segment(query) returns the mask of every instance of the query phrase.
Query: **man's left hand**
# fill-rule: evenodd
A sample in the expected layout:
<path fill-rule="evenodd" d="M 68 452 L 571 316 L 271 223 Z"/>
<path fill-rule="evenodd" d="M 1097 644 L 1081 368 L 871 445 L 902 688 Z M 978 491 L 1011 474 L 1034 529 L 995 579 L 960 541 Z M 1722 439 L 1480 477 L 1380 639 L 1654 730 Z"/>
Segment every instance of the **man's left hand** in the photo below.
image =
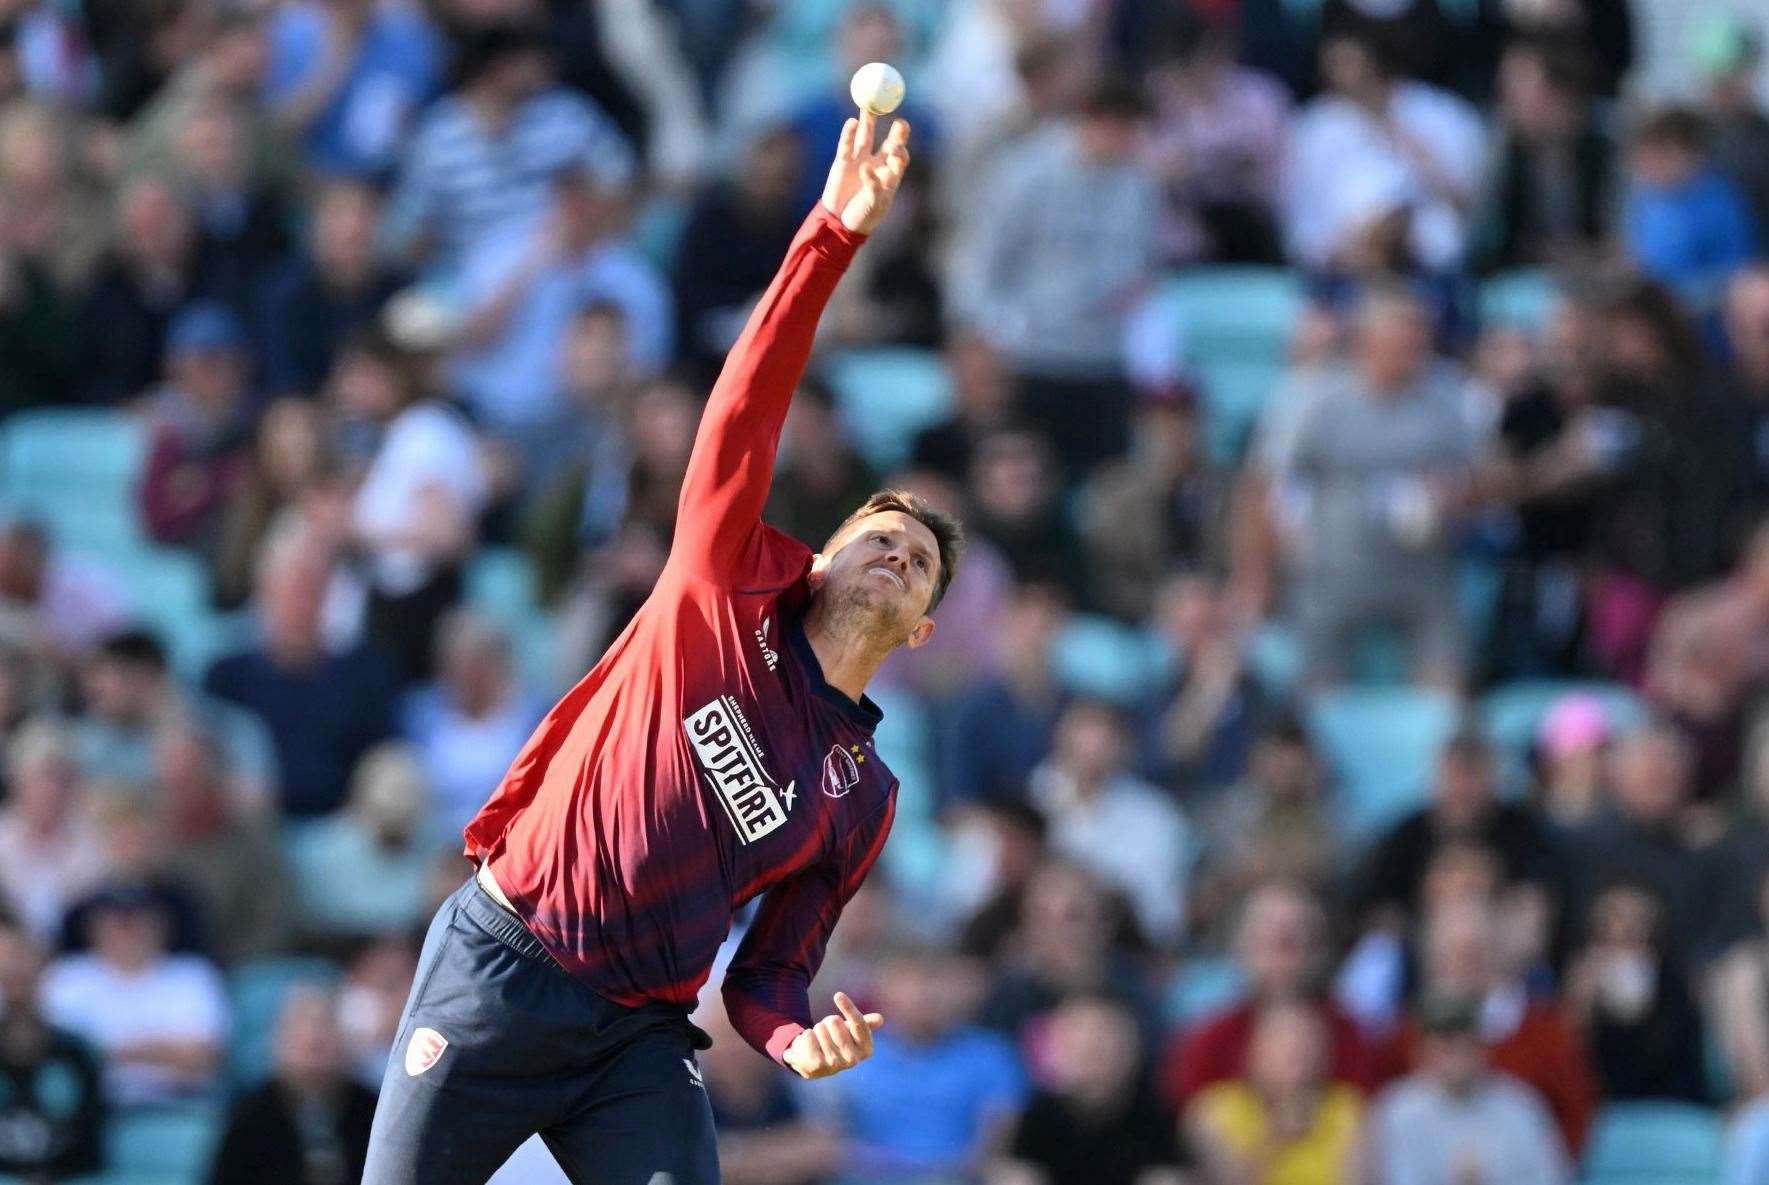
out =
<path fill-rule="evenodd" d="M 785 1065 L 807 1080 L 827 1077 L 853 1067 L 873 1054 L 873 1032 L 884 1024 L 884 1017 L 878 1013 L 863 1013 L 845 993 L 837 992 L 833 998 L 839 1014 L 826 1017 L 799 1034 L 788 1047 L 783 1056 Z"/>

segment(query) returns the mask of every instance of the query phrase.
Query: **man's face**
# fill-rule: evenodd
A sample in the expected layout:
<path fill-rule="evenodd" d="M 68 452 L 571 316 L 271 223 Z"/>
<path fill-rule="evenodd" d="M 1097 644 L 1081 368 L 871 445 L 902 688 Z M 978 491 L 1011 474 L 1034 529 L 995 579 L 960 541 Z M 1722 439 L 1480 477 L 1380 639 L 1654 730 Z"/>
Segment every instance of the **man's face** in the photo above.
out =
<path fill-rule="evenodd" d="M 1378 391 L 1390 391 L 1405 385 L 1419 374 L 1431 353 L 1430 326 L 1424 310 L 1409 303 L 1397 301 L 1385 303 L 1367 313 L 1360 328 L 1358 347 L 1360 367 L 1368 383 Z"/>
<path fill-rule="evenodd" d="M 1446 754 L 1439 761 L 1435 798 L 1438 812 L 1444 821 L 1455 827 L 1471 826 L 1485 814 L 1493 799 L 1490 764 L 1485 757 L 1473 754 Z"/>
<path fill-rule="evenodd" d="M 1630 170 L 1638 182 L 1648 187 L 1660 189 L 1675 189 L 1687 184 L 1698 172 L 1702 163 L 1701 156 L 1676 143 L 1648 141 L 1635 145 L 1629 153 Z"/>
<path fill-rule="evenodd" d="M 1613 791 L 1618 804 L 1627 815 L 1639 822 L 1650 826 L 1669 821 L 1686 800 L 1692 768 L 1691 754 L 1679 738 L 1669 733 L 1649 732 L 1626 739 L 1616 752 L 1613 769 Z"/>
<path fill-rule="evenodd" d="M 1237 959 L 1258 994 L 1277 997 L 1296 995 L 1306 990 L 1317 971 L 1322 950 L 1322 920 L 1317 905 L 1296 893 L 1280 889 L 1268 889 L 1249 902 L 1236 945 Z"/>
<path fill-rule="evenodd" d="M 1469 1088 L 1477 1080 L 1485 1065 L 1485 1052 L 1479 1037 L 1473 1034 L 1447 1033 L 1427 1035 L 1424 1044 L 1424 1064 L 1452 1092 L 1459 1093 Z"/>
<path fill-rule="evenodd" d="M 1769 273 L 1754 271 L 1743 274 L 1734 281 L 1728 294 L 1725 309 L 1725 327 L 1728 343 L 1741 358 L 1759 368 L 1769 363 Z"/>
<path fill-rule="evenodd" d="M 851 614 L 865 632 L 893 645 L 920 646 L 933 634 L 933 621 L 927 615 L 939 573 L 938 543 L 929 527 L 902 511 L 880 511 L 853 524 L 812 567 L 813 588 L 839 615 Z"/>

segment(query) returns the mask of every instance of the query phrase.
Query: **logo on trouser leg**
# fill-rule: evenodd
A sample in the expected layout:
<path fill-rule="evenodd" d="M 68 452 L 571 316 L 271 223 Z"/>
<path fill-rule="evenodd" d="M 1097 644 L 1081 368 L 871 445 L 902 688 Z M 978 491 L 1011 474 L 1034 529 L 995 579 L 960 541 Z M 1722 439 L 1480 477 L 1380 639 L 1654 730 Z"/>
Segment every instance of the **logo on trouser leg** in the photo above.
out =
<path fill-rule="evenodd" d="M 448 1040 L 433 1028 L 421 1027 L 414 1031 L 405 1054 L 404 1067 L 409 1076 L 416 1077 L 434 1066 L 448 1045 Z"/>

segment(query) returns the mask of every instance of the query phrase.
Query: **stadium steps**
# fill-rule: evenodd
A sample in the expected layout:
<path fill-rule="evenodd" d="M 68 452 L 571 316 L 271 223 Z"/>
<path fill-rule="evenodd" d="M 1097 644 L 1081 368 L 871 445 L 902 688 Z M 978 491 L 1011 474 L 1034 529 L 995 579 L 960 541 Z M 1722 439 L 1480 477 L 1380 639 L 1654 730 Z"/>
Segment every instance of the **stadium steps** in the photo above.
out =
<path fill-rule="evenodd" d="M 1351 832 L 1367 836 L 1426 802 L 1436 753 L 1457 728 L 1458 712 L 1454 698 L 1440 692 L 1406 687 L 1359 688 L 1349 687 L 1319 692 L 1307 709 L 1307 723 L 1326 761 L 1337 777 L 1341 815 Z"/>
<path fill-rule="evenodd" d="M 1612 1103 L 1600 1113 L 1584 1157 L 1580 1179 L 1583 1185 L 1713 1185 L 1719 1180 L 1722 1142 L 1721 1118 L 1708 1109 L 1686 1104 L 1648 1102 Z"/>

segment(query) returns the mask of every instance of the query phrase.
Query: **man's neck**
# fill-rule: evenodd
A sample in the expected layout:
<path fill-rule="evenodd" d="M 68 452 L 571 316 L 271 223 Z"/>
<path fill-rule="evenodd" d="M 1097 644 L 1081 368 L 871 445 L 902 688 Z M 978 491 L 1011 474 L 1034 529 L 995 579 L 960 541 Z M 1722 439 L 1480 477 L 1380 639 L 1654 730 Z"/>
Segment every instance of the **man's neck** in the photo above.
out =
<path fill-rule="evenodd" d="M 866 687 L 888 654 L 889 650 L 879 650 L 865 637 L 851 632 L 831 628 L 820 600 L 812 603 L 805 616 L 804 631 L 821 669 L 825 682 L 858 703 L 863 695 Z"/>

